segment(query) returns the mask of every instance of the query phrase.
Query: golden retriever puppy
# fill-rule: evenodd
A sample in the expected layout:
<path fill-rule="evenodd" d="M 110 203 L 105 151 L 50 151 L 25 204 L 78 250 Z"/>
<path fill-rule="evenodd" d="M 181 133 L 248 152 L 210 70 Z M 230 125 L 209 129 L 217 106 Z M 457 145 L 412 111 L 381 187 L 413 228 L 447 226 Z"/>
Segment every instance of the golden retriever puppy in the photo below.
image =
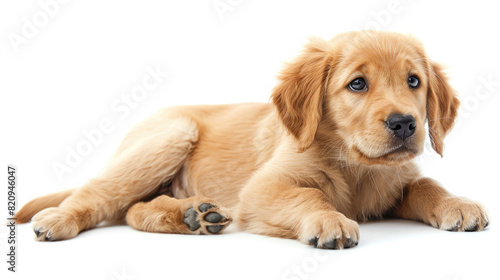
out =
<path fill-rule="evenodd" d="M 279 77 L 280 81 L 272 93 L 272 104 L 242 104 L 211 106 L 188 106 L 162 109 L 130 131 L 103 172 L 83 187 L 34 199 L 17 213 L 18 222 L 27 222 L 31 217 L 36 238 L 41 241 L 70 239 L 104 221 L 125 219 L 128 224 L 136 229 L 151 232 L 198 234 L 218 234 L 234 219 L 242 230 L 265 235 L 296 239 L 319 248 L 340 249 L 356 246 L 359 241 L 358 221 L 391 217 L 421 221 L 439 229 L 454 231 L 479 231 L 488 226 L 487 213 L 481 205 L 467 199 L 453 196 L 432 179 L 421 177 L 412 159 L 423 151 L 427 123 L 433 149 L 442 156 L 444 138 L 453 125 L 459 103 L 440 67 L 428 58 L 421 44 L 412 37 L 388 32 L 361 31 L 341 34 L 329 41 L 312 39 L 301 54 L 284 68 Z"/>

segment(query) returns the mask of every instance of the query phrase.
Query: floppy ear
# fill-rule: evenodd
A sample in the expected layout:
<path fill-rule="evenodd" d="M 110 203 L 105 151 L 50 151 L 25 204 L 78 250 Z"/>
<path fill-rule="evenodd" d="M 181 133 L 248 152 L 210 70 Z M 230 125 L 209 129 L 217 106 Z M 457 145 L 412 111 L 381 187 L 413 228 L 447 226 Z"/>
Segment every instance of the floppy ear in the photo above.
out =
<path fill-rule="evenodd" d="M 427 116 L 430 136 L 433 149 L 442 157 L 443 155 L 443 142 L 445 137 L 453 126 L 457 113 L 460 102 L 453 90 L 450 86 L 445 75 L 443 74 L 441 66 L 431 62 L 429 72 L 429 86 L 427 96 Z"/>
<path fill-rule="evenodd" d="M 286 65 L 278 77 L 281 82 L 273 89 L 272 100 L 276 108 L 279 116 L 286 129 L 297 139 L 299 152 L 305 151 L 313 142 L 322 114 L 323 95 L 325 91 L 327 77 L 333 57 L 330 47 L 327 42 L 321 39 L 314 38 L 305 46 L 305 50 L 293 61 Z"/>

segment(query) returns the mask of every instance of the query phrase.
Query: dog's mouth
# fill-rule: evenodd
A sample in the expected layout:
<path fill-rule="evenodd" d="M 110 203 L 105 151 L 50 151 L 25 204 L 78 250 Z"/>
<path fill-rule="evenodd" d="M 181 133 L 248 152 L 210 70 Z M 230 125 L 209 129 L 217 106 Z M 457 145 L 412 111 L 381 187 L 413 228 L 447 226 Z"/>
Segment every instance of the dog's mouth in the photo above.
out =
<path fill-rule="evenodd" d="M 413 146 L 406 143 L 404 143 L 394 147 L 382 155 L 383 156 L 391 154 L 395 154 L 400 153 L 410 152 L 415 154 L 419 153 L 418 152 Z"/>
<path fill-rule="evenodd" d="M 380 165 L 378 164 L 386 165 L 395 166 L 403 164 L 407 162 L 412 159 L 419 154 L 418 149 L 413 146 L 406 143 L 401 144 L 393 147 L 386 151 L 380 156 L 370 156 L 362 152 L 357 146 L 352 149 L 357 160 L 362 163 L 368 165 Z"/>

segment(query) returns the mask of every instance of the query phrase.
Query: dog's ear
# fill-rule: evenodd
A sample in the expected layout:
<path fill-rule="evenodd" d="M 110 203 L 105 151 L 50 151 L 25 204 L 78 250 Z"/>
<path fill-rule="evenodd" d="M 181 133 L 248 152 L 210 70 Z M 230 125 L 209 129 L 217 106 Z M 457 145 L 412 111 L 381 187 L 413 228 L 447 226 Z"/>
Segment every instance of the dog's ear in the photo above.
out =
<path fill-rule="evenodd" d="M 327 78 L 333 58 L 331 47 L 326 41 L 314 37 L 305 47 L 304 51 L 293 61 L 287 64 L 278 77 L 280 82 L 274 89 L 271 97 L 280 118 L 285 127 L 294 137 L 298 143 L 298 151 L 302 152 L 309 148 L 313 141 L 320 121 L 322 117 L 322 111 L 323 99 L 326 88 Z"/>
<path fill-rule="evenodd" d="M 443 73 L 441 66 L 434 63 L 430 63 L 429 72 L 429 84 L 427 96 L 427 117 L 429 129 L 429 133 L 433 149 L 442 157 L 443 155 L 443 142 L 445 137 L 452 127 L 457 116 L 457 112 L 460 102 L 454 91 L 449 84 L 446 77 Z"/>

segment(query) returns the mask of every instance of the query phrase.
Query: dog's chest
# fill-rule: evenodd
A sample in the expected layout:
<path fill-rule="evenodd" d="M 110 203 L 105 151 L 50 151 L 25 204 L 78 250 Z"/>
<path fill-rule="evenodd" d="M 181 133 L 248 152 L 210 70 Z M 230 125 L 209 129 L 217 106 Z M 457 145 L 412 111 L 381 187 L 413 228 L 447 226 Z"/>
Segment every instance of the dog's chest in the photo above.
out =
<path fill-rule="evenodd" d="M 362 221 L 381 218 L 393 207 L 401 200 L 404 187 L 410 182 L 410 176 L 400 168 L 392 167 L 359 167 L 343 168 L 345 180 L 350 192 L 350 215 L 357 220 Z"/>

